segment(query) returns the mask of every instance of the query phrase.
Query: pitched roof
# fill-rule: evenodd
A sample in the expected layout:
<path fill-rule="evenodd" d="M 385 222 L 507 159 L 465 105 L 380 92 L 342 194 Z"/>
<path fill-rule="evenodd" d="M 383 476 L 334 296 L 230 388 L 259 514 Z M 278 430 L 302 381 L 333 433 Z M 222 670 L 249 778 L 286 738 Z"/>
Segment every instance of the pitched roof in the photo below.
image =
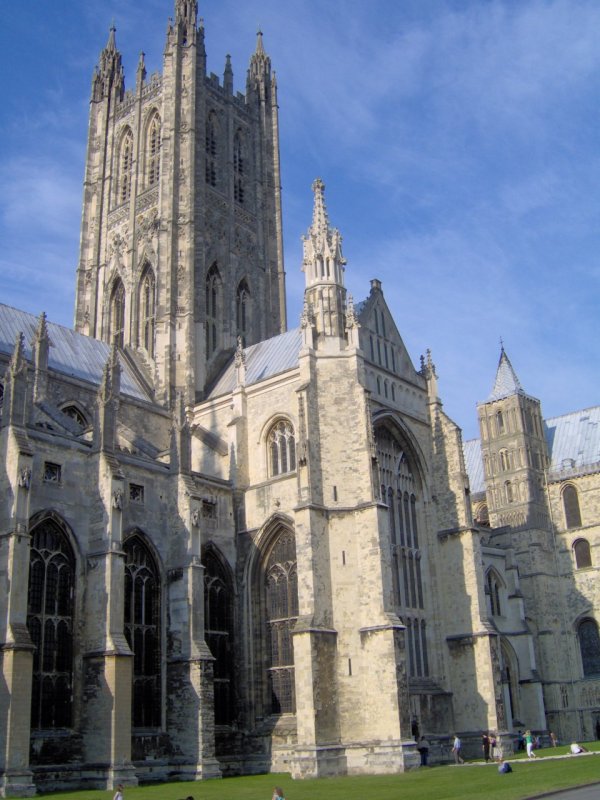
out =
<path fill-rule="evenodd" d="M 103 370 L 110 352 L 110 345 L 79 333 L 55 323 L 47 322 L 47 326 L 50 343 L 48 358 L 49 369 L 99 386 L 102 379 Z M 24 339 L 24 355 L 27 360 L 32 361 L 32 346 L 38 325 L 38 318 L 31 314 L 0 303 L 0 352 L 12 356 L 17 335 L 22 332 Z M 140 400 L 152 401 L 121 354 L 119 354 L 121 370 L 121 393 Z"/>
<path fill-rule="evenodd" d="M 302 342 L 301 329 L 296 328 L 279 335 L 245 348 L 246 366 L 246 386 L 252 385 L 266 379 L 296 368 L 298 364 L 298 357 Z M 214 398 L 232 392 L 236 386 L 235 366 L 233 357 L 229 364 L 209 394 L 208 398 Z"/>
<path fill-rule="evenodd" d="M 515 394 L 524 394 L 522 387 L 509 359 L 503 347 L 502 348 L 494 385 L 491 393 L 488 397 L 486 402 L 491 402 Z"/>

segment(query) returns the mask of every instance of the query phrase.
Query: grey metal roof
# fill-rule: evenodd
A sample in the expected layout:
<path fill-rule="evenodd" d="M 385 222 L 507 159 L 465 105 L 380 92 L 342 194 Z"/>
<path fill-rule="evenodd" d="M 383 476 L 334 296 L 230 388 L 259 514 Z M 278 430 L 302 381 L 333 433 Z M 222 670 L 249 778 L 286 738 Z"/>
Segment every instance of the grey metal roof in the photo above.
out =
<path fill-rule="evenodd" d="M 478 439 L 474 439 L 463 442 L 463 449 L 466 468 L 469 479 L 470 489 L 473 494 L 485 491 L 485 485 L 480 440 Z"/>
<path fill-rule="evenodd" d="M 588 467 L 594 464 L 600 463 L 600 405 L 553 418 L 545 421 L 545 432 L 551 457 L 551 469 L 556 470 Z"/>
<path fill-rule="evenodd" d="M 246 363 L 246 386 L 252 385 L 266 379 L 298 367 L 298 356 L 302 341 L 301 328 L 296 328 L 277 336 L 250 346 L 245 349 Z M 233 358 L 210 393 L 208 398 L 213 398 L 232 392 L 237 385 Z"/>
<path fill-rule="evenodd" d="M 494 401 L 517 393 L 524 394 L 522 387 L 509 359 L 503 348 L 502 348 L 493 389 L 486 402 Z"/>
<path fill-rule="evenodd" d="M 47 322 L 50 345 L 48 360 L 49 368 L 66 375 L 97 385 L 101 382 L 104 367 L 107 361 L 110 349 L 108 344 L 76 332 L 68 328 L 51 322 Z M 32 361 L 32 347 L 39 321 L 34 315 L 0 303 L 0 352 L 12 356 L 17 335 L 22 332 L 24 339 L 24 354 L 26 359 Z M 121 393 L 134 398 L 149 401 L 151 400 L 124 359 L 119 355 L 121 370 Z"/>
<path fill-rule="evenodd" d="M 553 472 L 584 470 L 600 463 L 600 405 L 548 419 L 544 423 L 545 434 L 551 463 L 549 469 Z M 484 491 L 485 487 L 480 439 L 473 439 L 463 443 L 463 450 L 472 493 Z"/>

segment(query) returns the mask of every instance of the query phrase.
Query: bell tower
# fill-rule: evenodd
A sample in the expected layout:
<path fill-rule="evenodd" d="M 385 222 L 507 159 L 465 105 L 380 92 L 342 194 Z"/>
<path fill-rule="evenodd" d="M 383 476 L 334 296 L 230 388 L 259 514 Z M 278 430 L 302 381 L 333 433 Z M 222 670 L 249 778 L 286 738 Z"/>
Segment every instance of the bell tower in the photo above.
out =
<path fill-rule="evenodd" d="M 261 32 L 250 60 L 245 93 L 234 92 L 234 72 L 230 57 L 226 56 L 222 79 L 206 70 L 204 31 L 196 0 L 175 0 L 173 20 L 168 23 L 162 73 L 148 76 L 143 53 L 139 59 L 134 88 L 127 90 L 114 25 L 93 76 L 84 187 L 82 224 L 75 313 L 76 330 L 119 346 L 159 401 L 170 406 L 180 391 L 187 405 L 201 399 L 234 350 L 239 335 L 246 346 L 285 331 L 286 322 L 281 213 L 277 87 Z"/>
<path fill-rule="evenodd" d="M 478 409 L 488 508 L 492 527 L 511 526 L 545 527 L 547 523 L 547 508 L 544 496 L 544 471 L 548 465 L 548 453 L 544 432 L 540 401 L 525 393 L 505 351 L 502 347 L 493 389 L 486 401 L 478 405 Z"/>

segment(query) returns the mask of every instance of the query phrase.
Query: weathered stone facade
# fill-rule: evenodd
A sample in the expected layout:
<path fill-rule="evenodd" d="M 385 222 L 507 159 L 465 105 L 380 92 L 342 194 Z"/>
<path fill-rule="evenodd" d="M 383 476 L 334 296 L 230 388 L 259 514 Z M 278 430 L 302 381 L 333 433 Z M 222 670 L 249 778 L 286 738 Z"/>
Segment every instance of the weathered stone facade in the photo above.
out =
<path fill-rule="evenodd" d="M 140 60 L 134 90 L 127 93 L 113 29 L 93 79 L 76 309 L 76 331 L 0 306 L 1 427 L 0 612 L 0 792 L 6 796 L 68 786 L 108 787 L 120 783 L 284 770 L 296 777 L 401 771 L 419 764 L 415 736 L 426 733 L 434 761 L 448 759 L 450 734 L 460 733 L 467 753 L 479 754 L 481 731 L 495 731 L 508 749 L 519 727 L 590 737 L 600 716 L 600 643 L 595 622 L 599 600 L 595 579 L 600 515 L 599 454 L 555 465 L 537 400 L 524 394 L 503 352 L 492 397 L 479 407 L 483 440 L 463 446 L 460 429 L 444 412 L 430 353 L 415 370 L 376 279 L 366 300 L 356 305 L 345 290 L 341 235 L 328 222 L 322 180 L 314 181 L 314 217 L 304 241 L 305 302 L 299 329 L 286 331 L 281 223 L 276 84 L 259 34 L 244 95 L 234 93 L 229 59 L 222 82 L 205 72 L 204 36 L 194 0 L 176 0 L 174 21 L 168 28 L 163 75 L 147 78 Z"/>

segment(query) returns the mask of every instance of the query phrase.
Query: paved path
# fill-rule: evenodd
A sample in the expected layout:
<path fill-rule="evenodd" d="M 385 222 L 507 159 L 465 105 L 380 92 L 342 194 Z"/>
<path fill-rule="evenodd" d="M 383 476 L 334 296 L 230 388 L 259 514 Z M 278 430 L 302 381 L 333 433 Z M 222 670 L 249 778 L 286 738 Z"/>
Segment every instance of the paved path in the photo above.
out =
<path fill-rule="evenodd" d="M 540 798 L 548 798 L 548 800 L 600 800 L 600 783 L 596 784 L 568 789 L 536 796 Z M 530 800 L 535 800 L 535 798 L 530 798 Z"/>

